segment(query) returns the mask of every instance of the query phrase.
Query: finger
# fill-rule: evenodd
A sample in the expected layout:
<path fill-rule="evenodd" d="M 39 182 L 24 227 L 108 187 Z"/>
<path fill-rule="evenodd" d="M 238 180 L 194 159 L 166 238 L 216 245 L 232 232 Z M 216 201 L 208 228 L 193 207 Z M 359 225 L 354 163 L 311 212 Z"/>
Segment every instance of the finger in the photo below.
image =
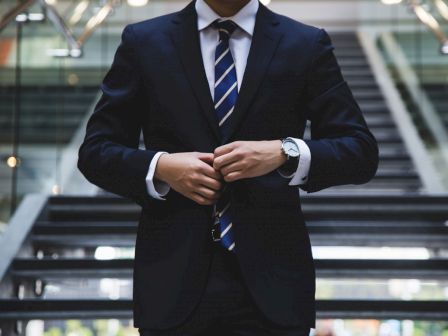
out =
<path fill-rule="evenodd" d="M 244 178 L 244 176 L 243 171 L 239 170 L 241 171 L 234 171 L 226 175 L 224 175 L 224 178 L 226 182 L 231 182 L 239 179 Z"/>
<path fill-rule="evenodd" d="M 210 200 L 206 198 L 200 194 L 193 192 L 191 198 L 199 204 L 204 205 L 209 205 L 214 203 L 215 202 L 214 200 Z"/>
<path fill-rule="evenodd" d="M 238 160 L 234 162 L 233 162 L 222 167 L 221 167 L 220 171 L 223 176 L 228 175 L 230 172 L 244 170 L 245 166 L 245 165 L 242 160 Z"/>
<path fill-rule="evenodd" d="M 218 198 L 217 191 L 214 190 L 209 188 L 202 185 L 200 185 L 193 191 L 208 199 L 213 200 Z"/>
<path fill-rule="evenodd" d="M 214 156 L 215 158 L 230 152 L 238 146 L 238 143 L 236 142 L 232 142 L 218 147 L 214 150 Z"/>
<path fill-rule="evenodd" d="M 220 180 L 222 179 L 222 175 L 219 170 L 218 170 L 211 166 L 205 163 L 204 162 L 202 166 L 201 164 L 201 172 L 205 175 L 216 180 Z"/>
<path fill-rule="evenodd" d="M 210 177 L 204 175 L 201 180 L 200 183 L 200 184 L 205 186 L 216 191 L 217 191 L 221 190 L 223 185 L 222 184 L 220 181 Z"/>
<path fill-rule="evenodd" d="M 211 153 L 198 152 L 196 157 L 203 161 L 207 163 L 212 164 L 214 159 L 214 155 L 215 154 Z"/>
<path fill-rule="evenodd" d="M 233 151 L 214 159 L 213 164 L 213 168 L 215 168 L 217 170 L 221 170 L 224 166 L 232 163 L 239 160 L 240 158 L 240 156 L 234 151 Z"/>

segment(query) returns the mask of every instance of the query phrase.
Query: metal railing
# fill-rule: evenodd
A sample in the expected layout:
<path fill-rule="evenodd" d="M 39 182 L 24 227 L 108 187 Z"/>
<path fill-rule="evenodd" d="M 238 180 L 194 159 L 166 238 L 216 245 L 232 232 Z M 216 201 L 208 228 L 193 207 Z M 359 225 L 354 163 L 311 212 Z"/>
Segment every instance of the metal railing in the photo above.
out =
<path fill-rule="evenodd" d="M 440 52 L 443 54 L 448 54 L 448 37 L 443 30 L 439 21 L 431 12 L 427 9 L 431 3 L 423 1 L 415 0 L 408 0 L 405 2 L 414 13 L 418 20 L 428 28 L 439 42 L 440 44 Z M 434 0 L 434 6 L 444 19 L 448 20 L 448 6 L 444 0 Z"/>
<path fill-rule="evenodd" d="M 439 41 L 441 45 L 441 51 L 448 54 L 448 38 L 441 28 L 440 24 L 436 18 L 427 10 L 422 6 L 422 4 L 415 0 L 410 0 L 410 5 L 418 19 L 427 27 L 428 27 L 433 34 Z"/>
<path fill-rule="evenodd" d="M 0 21 L 0 34 L 11 22 L 18 21 L 27 21 L 27 16 L 20 20 L 17 19 L 19 15 L 27 10 L 36 3 L 40 4 L 46 16 L 52 23 L 54 27 L 66 41 L 68 48 L 56 51 L 53 56 L 72 57 L 80 57 L 82 54 L 82 47 L 93 33 L 106 19 L 113 11 L 114 8 L 120 4 L 120 0 L 109 0 L 87 21 L 81 34 L 77 38 L 69 26 L 78 22 L 80 16 L 85 8 L 77 6 L 68 24 L 64 18 L 59 14 L 56 8 L 45 0 L 27 0 L 20 3 L 14 7 L 3 16 Z M 88 4 L 88 1 L 84 1 L 80 4 Z"/>
<path fill-rule="evenodd" d="M 393 64 L 396 70 L 401 83 L 403 83 L 413 102 L 413 103 L 419 107 L 419 111 L 431 133 L 436 141 L 441 156 L 445 163 L 445 166 L 448 167 L 448 130 L 444 127 L 444 123 L 427 94 L 422 88 L 420 80 L 410 64 L 404 52 L 394 37 L 392 33 L 382 33 L 379 37 L 383 47 L 389 58 Z"/>
<path fill-rule="evenodd" d="M 446 193 L 447 189 L 442 182 L 442 178 L 434 165 L 422 139 L 419 135 L 416 127 L 413 122 L 409 112 L 388 71 L 387 66 L 375 42 L 378 36 L 377 34 L 370 32 L 366 30 L 358 33 L 359 38 L 373 71 L 376 80 L 384 97 L 403 139 L 411 155 L 414 164 L 418 171 L 427 192 L 433 194 Z"/>

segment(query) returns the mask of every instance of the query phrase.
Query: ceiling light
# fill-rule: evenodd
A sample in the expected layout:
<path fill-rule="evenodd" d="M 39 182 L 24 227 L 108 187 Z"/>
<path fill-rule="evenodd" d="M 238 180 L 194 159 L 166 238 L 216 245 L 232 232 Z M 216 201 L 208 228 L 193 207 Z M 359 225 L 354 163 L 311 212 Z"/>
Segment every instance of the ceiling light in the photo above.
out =
<path fill-rule="evenodd" d="M 55 57 L 68 57 L 69 55 L 69 50 L 67 49 L 51 49 L 47 50 L 47 55 Z"/>
<path fill-rule="evenodd" d="M 402 0 L 381 0 L 382 3 L 388 5 L 393 5 L 398 4 L 402 2 Z"/>
<path fill-rule="evenodd" d="M 19 164 L 20 162 L 18 158 L 14 156 L 11 156 L 6 159 L 6 163 L 8 166 L 8 167 L 12 168 L 16 168 Z"/>
<path fill-rule="evenodd" d="M 81 49 L 71 49 L 69 53 L 71 57 L 76 58 L 77 58 L 81 57 L 82 53 Z"/>
<path fill-rule="evenodd" d="M 30 14 L 24 13 L 22 13 L 16 16 L 16 21 L 19 22 L 25 22 L 32 21 L 37 22 L 42 21 L 46 18 L 45 17 L 43 13 L 28 13 Z"/>
<path fill-rule="evenodd" d="M 147 5 L 148 1 L 149 0 L 127 0 L 128 5 L 135 7 L 139 7 Z"/>
<path fill-rule="evenodd" d="M 52 187 L 52 194 L 56 195 L 60 194 L 60 187 L 56 184 L 55 183 Z"/>
<path fill-rule="evenodd" d="M 440 50 L 442 54 L 447 55 L 448 55 L 448 41 L 445 41 L 441 46 Z"/>
<path fill-rule="evenodd" d="M 20 14 L 16 16 L 16 21 L 19 22 L 26 22 L 28 18 L 29 17 L 25 14 Z"/>
<path fill-rule="evenodd" d="M 44 19 L 45 18 L 43 13 L 29 13 L 28 16 L 28 20 L 31 21 L 43 21 Z"/>
<path fill-rule="evenodd" d="M 78 58 L 82 55 L 82 51 L 79 49 L 71 49 L 63 48 L 61 49 L 51 49 L 47 50 L 47 55 L 55 57 L 69 57 Z"/>

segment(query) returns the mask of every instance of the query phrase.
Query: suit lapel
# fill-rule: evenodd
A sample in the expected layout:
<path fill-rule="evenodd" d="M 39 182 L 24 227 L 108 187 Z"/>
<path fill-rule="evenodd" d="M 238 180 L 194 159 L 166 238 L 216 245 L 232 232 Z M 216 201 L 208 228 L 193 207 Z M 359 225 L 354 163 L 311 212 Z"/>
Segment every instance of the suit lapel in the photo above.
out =
<path fill-rule="evenodd" d="M 273 13 L 260 3 L 257 14 L 253 37 L 243 78 L 237 101 L 233 112 L 228 121 L 229 134 L 221 139 L 218 122 L 203 63 L 197 27 L 197 16 L 193 0 L 178 15 L 173 21 L 178 26 L 171 33 L 172 39 L 177 48 L 187 77 L 202 108 L 201 112 L 203 113 L 218 143 L 224 144 L 228 142 L 235 133 L 248 110 L 277 46 L 282 34 L 276 27 L 278 23 Z"/>
<path fill-rule="evenodd" d="M 259 8 L 257 14 L 252 41 L 242 82 L 237 101 L 233 112 L 228 121 L 229 132 L 227 137 L 220 140 L 223 145 L 229 141 L 243 121 L 243 119 L 247 112 L 267 69 L 270 61 L 273 56 L 279 41 L 283 34 L 277 28 L 278 22 L 273 13 L 269 9 L 259 2 Z"/>
<path fill-rule="evenodd" d="M 197 27 L 197 16 L 193 0 L 178 14 L 178 18 L 172 21 L 177 24 L 176 28 L 171 34 L 173 41 L 177 48 L 187 77 L 202 108 L 201 112 L 203 113 L 218 143 L 220 142 L 220 133 L 217 118 L 215 112 L 211 94 L 202 59 L 199 38 L 199 33 Z"/>

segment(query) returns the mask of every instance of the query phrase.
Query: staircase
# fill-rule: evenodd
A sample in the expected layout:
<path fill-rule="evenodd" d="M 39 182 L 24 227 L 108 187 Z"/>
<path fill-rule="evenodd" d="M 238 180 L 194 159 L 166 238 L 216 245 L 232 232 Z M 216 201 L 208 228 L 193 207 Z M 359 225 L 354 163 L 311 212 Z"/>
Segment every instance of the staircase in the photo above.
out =
<path fill-rule="evenodd" d="M 0 160 L 5 161 L 12 153 L 13 142 L 17 140 L 19 149 L 20 167 L 17 171 L 18 175 L 17 191 L 19 195 L 36 192 L 47 192 L 46 184 L 55 174 L 55 166 L 59 159 L 60 149 L 70 141 L 96 97 L 99 89 L 97 85 L 91 85 L 75 87 L 69 86 L 45 85 L 28 85 L 21 88 L 20 95 L 20 114 L 17 119 L 17 126 L 13 124 L 17 89 L 11 86 L 0 86 Z M 11 191 L 12 170 L 2 162 L 0 166 L 0 199 Z"/>
<path fill-rule="evenodd" d="M 29 319 L 106 318 L 128 319 L 132 317 L 132 257 L 101 259 L 98 246 L 118 247 L 124 252 L 134 246 L 140 208 L 126 199 L 111 197 L 51 197 L 46 202 L 36 220 L 30 224 L 30 231 L 20 248 L 20 252 L 13 260 L 3 281 L 6 288 L 10 288 L 10 297 L 0 299 L 0 323 L 5 329 L 12 321 Z M 448 228 L 444 223 L 448 217 L 448 197 L 398 196 L 321 196 L 311 194 L 303 198 L 302 206 L 313 246 L 353 246 L 426 247 L 436 250 L 446 247 Z M 446 279 L 448 275 L 448 260 L 441 258 L 422 260 L 417 259 L 359 260 L 354 255 L 353 259 L 315 259 L 318 279 L 386 279 L 390 278 L 415 279 Z M 319 318 L 342 318 L 448 319 L 448 302 L 428 300 L 402 301 L 392 297 L 373 299 L 361 295 L 355 298 L 318 299 L 317 306 Z M 99 289 L 100 280 L 113 279 L 108 289 Z M 122 296 L 115 298 L 118 291 Z"/>
<path fill-rule="evenodd" d="M 433 103 L 436 110 L 439 114 L 442 121 L 444 123 L 445 129 L 448 129 L 448 102 L 446 98 L 448 94 L 448 85 L 440 83 L 428 83 L 423 85 L 423 87 L 432 103 Z M 444 73 L 446 77 L 448 74 L 445 67 Z"/>
<path fill-rule="evenodd" d="M 337 186 L 320 192 L 321 194 L 334 193 L 343 194 L 347 193 L 368 194 L 397 194 L 418 193 L 422 192 L 422 183 L 414 166 L 396 125 L 387 106 L 355 33 L 336 33 L 330 34 L 334 47 L 334 52 L 342 69 L 342 73 L 353 93 L 362 111 L 368 125 L 377 140 L 379 147 L 379 167 L 376 175 L 369 183 L 357 186 Z M 309 127 L 305 136 L 309 137 Z"/>
<path fill-rule="evenodd" d="M 378 141 L 380 150 L 380 162 L 377 175 L 369 184 L 333 187 L 314 194 L 302 194 L 302 207 L 313 248 L 329 246 L 344 247 L 423 247 L 428 249 L 428 256 L 417 259 L 359 259 L 356 254 L 349 258 L 316 258 L 315 262 L 318 280 L 416 279 L 448 280 L 448 260 L 440 256 L 448 242 L 448 196 L 430 196 L 422 193 L 422 184 L 375 81 L 355 34 L 351 33 L 332 33 L 332 38 L 343 73 L 360 105 L 368 124 Z M 36 318 L 48 320 L 109 318 L 132 319 L 132 284 L 133 250 L 140 208 L 128 200 L 116 197 L 65 197 L 45 198 L 34 217 L 28 214 L 26 204 L 21 206 L 15 218 L 24 235 L 23 241 L 17 242 L 17 249 L 0 286 L 0 326 L 8 335 L 16 333 L 17 322 Z M 327 318 L 448 320 L 448 302 L 443 300 L 402 300 L 390 294 L 378 298 L 375 292 L 357 293 L 351 286 L 350 297 L 338 292 L 335 285 L 336 297 L 328 297 L 318 289 L 317 309 L 319 318 Z M 113 253 L 108 247 L 120 248 Z"/>
<path fill-rule="evenodd" d="M 86 112 L 94 100 L 99 89 L 98 86 L 77 87 L 52 85 L 48 86 L 39 86 L 33 85 L 20 88 L 20 116 L 18 122 L 20 130 L 20 136 L 19 140 L 21 144 L 63 144 L 68 142 L 72 138 L 73 134 L 86 114 Z M 14 130 L 12 117 L 15 109 L 15 98 L 18 93 L 16 87 L 6 86 L 0 88 L 0 144 L 11 144 L 15 130 Z"/>

